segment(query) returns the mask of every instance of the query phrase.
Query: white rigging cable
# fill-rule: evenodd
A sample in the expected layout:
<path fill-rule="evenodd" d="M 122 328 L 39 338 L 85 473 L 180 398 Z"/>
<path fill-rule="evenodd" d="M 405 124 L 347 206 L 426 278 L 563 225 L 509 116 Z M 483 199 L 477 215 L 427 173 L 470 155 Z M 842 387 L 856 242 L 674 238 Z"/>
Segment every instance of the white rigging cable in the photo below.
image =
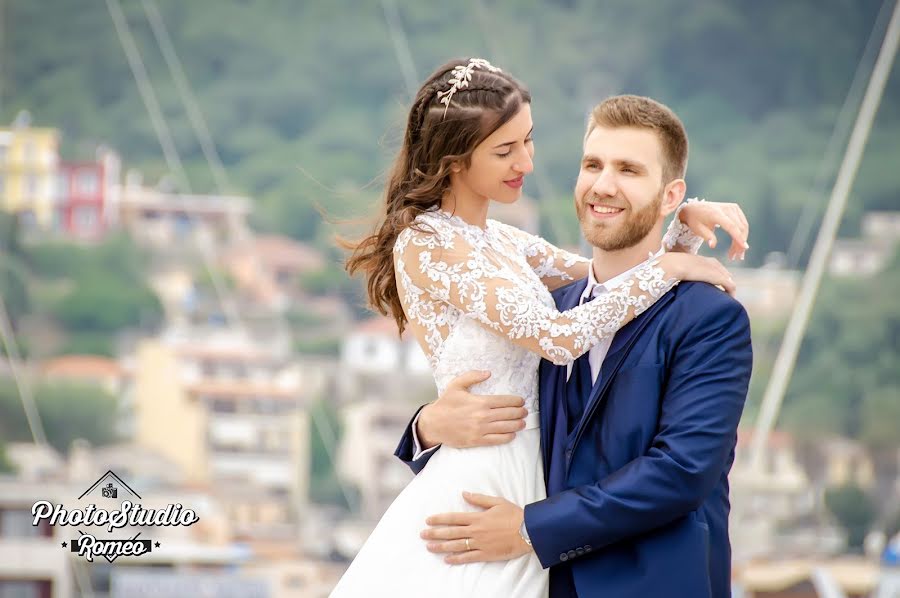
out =
<path fill-rule="evenodd" d="M 190 119 L 196 135 L 208 138 L 208 145 L 212 151 L 203 153 L 208 165 L 215 174 L 216 168 L 222 168 L 222 176 L 215 176 L 215 182 L 219 191 L 224 192 L 222 185 L 227 184 L 227 176 L 221 162 L 214 159 L 219 156 L 215 151 L 215 146 L 198 103 L 192 100 L 193 96 L 189 81 L 185 75 L 179 59 L 164 22 L 153 0 L 143 0 L 145 10 L 162 53 L 169 56 L 165 59 L 172 75 L 179 83 L 179 93 L 189 112 L 195 113 Z M 217 297 L 230 322 L 243 326 L 239 311 L 212 264 L 212 257 L 203 251 L 206 247 L 201 247 L 205 268 L 213 283 Z M 137 81 L 139 73 L 144 73 L 145 88 L 149 98 L 155 98 L 152 84 L 146 74 L 141 56 L 131 37 L 129 28 L 119 8 L 119 16 L 117 30 L 124 50 L 126 46 L 123 40 L 132 40 L 130 45 L 134 50 L 134 63 L 142 68 L 132 69 Z M 329 441 L 336 439 L 336 434 L 327 419 L 313 408 L 309 411 L 315 425 L 323 439 L 323 445 L 333 468 L 336 462 L 336 457 Z M 338 477 L 338 485 L 349 507 L 353 510 L 358 509 L 353 494 Z M 284 330 L 290 330 L 285 318 L 279 314 L 277 318 L 279 327 Z M 119 0 L 107 0 L 108 7 L 114 2 L 117 9 Z M 173 143 L 173 150 L 177 159 L 178 155 Z M 145 106 L 151 105 L 155 100 L 148 103 L 145 99 Z"/>
<path fill-rule="evenodd" d="M 176 185 L 183 192 L 192 193 L 190 182 L 184 171 L 180 157 L 158 103 L 153 86 L 148 75 L 141 55 L 136 46 L 118 0 L 106 0 L 106 4 L 114 25 L 116 33 L 134 77 L 141 97 L 152 123 L 158 140 L 162 148 L 167 165 L 176 176 Z M 203 242 L 197 244 L 205 268 L 227 320 L 237 327 L 243 327 L 237 308 L 227 295 L 227 290 L 221 276 L 214 266 L 210 248 Z"/>
<path fill-rule="evenodd" d="M 869 135 L 900 43 L 900 0 L 896 0 L 891 18 L 877 58 L 837 177 L 797 300 L 775 362 L 773 371 L 764 395 L 751 444 L 751 466 L 758 469 L 762 466 L 767 441 L 781 407 L 826 266 Z"/>
<path fill-rule="evenodd" d="M 852 81 L 839 112 L 824 154 L 810 191 L 812 197 L 818 197 L 825 193 L 827 183 L 831 180 L 840 151 L 850 131 L 854 117 L 858 110 L 865 87 L 865 83 L 871 75 L 875 60 L 879 37 L 878 33 L 883 30 L 890 15 L 890 0 L 885 0 L 879 12 L 855 71 Z M 805 202 L 792 237 L 787 253 L 786 267 L 790 269 L 799 267 L 801 257 L 808 241 L 817 213 L 815 202 Z"/>

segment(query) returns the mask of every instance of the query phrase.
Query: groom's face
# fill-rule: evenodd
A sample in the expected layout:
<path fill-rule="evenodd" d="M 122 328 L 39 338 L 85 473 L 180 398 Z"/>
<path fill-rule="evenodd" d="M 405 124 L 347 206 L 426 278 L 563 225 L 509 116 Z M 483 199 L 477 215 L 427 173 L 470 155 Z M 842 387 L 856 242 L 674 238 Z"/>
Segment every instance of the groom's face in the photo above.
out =
<path fill-rule="evenodd" d="M 583 157 L 575 189 L 575 205 L 583 233 L 588 242 L 594 246 L 607 251 L 616 251 L 632 247 L 642 241 L 664 217 L 661 207 L 664 189 L 662 178 L 662 147 L 657 133 L 652 130 L 628 127 L 608 128 L 597 126 L 585 140 Z"/>

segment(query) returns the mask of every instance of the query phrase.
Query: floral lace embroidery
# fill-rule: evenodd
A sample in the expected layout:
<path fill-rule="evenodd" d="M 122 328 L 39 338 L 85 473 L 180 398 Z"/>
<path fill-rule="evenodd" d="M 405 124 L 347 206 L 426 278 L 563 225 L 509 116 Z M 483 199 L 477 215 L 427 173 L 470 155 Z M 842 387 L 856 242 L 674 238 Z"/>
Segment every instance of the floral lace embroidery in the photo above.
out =
<path fill-rule="evenodd" d="M 561 365 L 570 363 L 602 339 L 612 335 L 631 319 L 647 309 L 676 284 L 651 260 L 641 266 L 625 284 L 589 303 L 563 312 L 556 310 L 544 282 L 556 286 L 585 275 L 588 260 L 556 248 L 544 240 L 492 220 L 482 229 L 436 209 L 418 216 L 417 223 L 434 232 L 424 232 L 410 228 L 400 234 L 394 248 L 395 269 L 402 302 L 409 321 L 422 335 L 432 367 L 438 368 L 443 343 L 462 318 L 468 318 L 519 346 Z"/>

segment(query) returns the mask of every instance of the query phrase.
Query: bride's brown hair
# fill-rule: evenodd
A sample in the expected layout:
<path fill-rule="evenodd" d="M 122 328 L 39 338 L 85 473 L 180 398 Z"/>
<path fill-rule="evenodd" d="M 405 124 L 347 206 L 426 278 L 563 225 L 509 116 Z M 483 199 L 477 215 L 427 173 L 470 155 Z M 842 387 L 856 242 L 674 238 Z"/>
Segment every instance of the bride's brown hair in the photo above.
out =
<path fill-rule="evenodd" d="M 407 321 L 403 311 L 395 279 L 393 249 L 399 233 L 408 227 L 415 227 L 414 219 L 420 214 L 439 206 L 445 190 L 450 186 L 451 165 L 458 164 L 466 168 L 470 165 L 472 152 L 483 140 L 516 115 L 524 104 L 531 104 L 531 95 L 523 85 L 504 72 L 476 66 L 472 71 L 468 86 L 457 88 L 448 105 L 441 103 L 438 93 L 449 91 L 455 68 L 471 63 L 468 59 L 451 60 L 435 71 L 419 89 L 410 109 L 402 145 L 388 176 L 381 213 L 373 232 L 359 241 L 345 244 L 352 252 L 344 265 L 351 276 L 361 271 L 366 277 L 368 302 L 379 314 L 393 316 L 402 334 Z"/>

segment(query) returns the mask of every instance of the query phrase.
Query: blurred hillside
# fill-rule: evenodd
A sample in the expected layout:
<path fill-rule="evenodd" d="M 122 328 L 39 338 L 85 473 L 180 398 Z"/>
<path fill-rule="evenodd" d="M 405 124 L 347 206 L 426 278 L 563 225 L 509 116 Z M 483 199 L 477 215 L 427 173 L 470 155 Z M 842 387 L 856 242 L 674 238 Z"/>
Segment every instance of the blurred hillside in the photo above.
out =
<path fill-rule="evenodd" d="M 590 105 L 607 95 L 626 92 L 650 95 L 672 106 L 683 117 L 692 139 L 689 190 L 705 197 L 740 202 L 754 224 L 750 264 L 759 264 L 770 251 L 787 251 L 804 204 L 821 213 L 838 161 L 825 159 L 826 149 L 859 64 L 863 85 L 874 56 L 863 52 L 883 3 L 875 0 L 801 0 L 778 6 L 747 2 L 668 1 L 640 4 L 619 0 L 605 2 L 497 0 L 461 3 L 396 3 L 399 27 L 391 30 L 381 4 L 343 1 L 302 3 L 272 0 L 229 0 L 210 4 L 159 0 L 162 16 L 225 163 L 233 192 L 257 198 L 256 227 L 328 246 L 330 235 L 314 207 L 317 203 L 338 216 L 360 216 L 378 199 L 379 177 L 391 159 L 409 97 L 395 47 L 408 46 L 415 77 L 420 80 L 447 58 L 464 55 L 486 56 L 526 82 L 533 91 L 537 141 L 537 170 L 546 178 L 540 187 L 530 180 L 526 192 L 541 199 L 544 233 L 559 243 L 577 242 L 570 201 L 584 119 Z M 92 151 L 97 142 L 109 143 L 152 178 L 165 174 L 161 153 L 104 3 L 7 0 L 0 100 L 0 122 L 9 122 L 21 108 L 30 110 L 36 122 L 62 128 L 64 156 Z M 853 235 L 864 209 L 889 209 L 898 205 L 900 146 L 900 66 L 895 66 L 854 191 L 844 233 Z M 196 192 L 212 190 L 212 179 L 140 2 L 127 2 L 122 5 Z M 874 36 L 876 46 L 883 33 L 883 23 Z M 821 189 L 812 192 L 818 174 Z"/>
<path fill-rule="evenodd" d="M 450 56 L 485 55 L 526 82 L 533 92 L 537 142 L 536 172 L 525 191 L 539 199 L 542 233 L 558 243 L 575 244 L 579 236 L 569 197 L 579 155 L 584 117 L 592 104 L 607 95 L 626 92 L 650 95 L 671 105 L 683 118 L 691 135 L 690 191 L 710 198 L 741 202 L 753 226 L 747 266 L 760 266 L 772 252 L 788 252 L 805 214 L 815 224 L 822 213 L 855 112 L 886 23 L 881 1 L 799 0 L 773 10 L 757 3 L 684 1 L 655 3 L 497 0 L 421 5 L 412 2 L 357 5 L 344 0 L 322 3 L 250 0 L 218 2 L 212 15 L 207 4 L 158 0 L 161 15 L 227 169 L 230 191 L 254 198 L 253 225 L 260 232 L 281 233 L 319 247 L 331 264 L 300 281 L 312 296 L 345 295 L 359 314 L 360 290 L 340 269 L 331 226 L 323 222 L 317 206 L 338 217 L 366 216 L 378 200 L 381 174 L 391 161 L 410 96 L 401 63 L 410 62 L 417 81 Z M 4 63 L 0 69 L 0 122 L 10 121 L 19 110 L 28 109 L 37 123 L 62 129 L 62 156 L 74 159 L 91 154 L 100 142 L 111 145 L 152 182 L 168 173 L 160 149 L 104 3 L 7 0 L 4 9 Z M 897 309 L 891 301 L 869 302 L 873 290 L 891 296 L 897 261 L 882 277 L 867 283 L 836 281 L 826 284 L 812 323 L 786 409 L 785 424 L 817 433 L 829 431 L 884 444 L 883 412 L 897 397 Z M 900 208 L 900 67 L 895 66 L 873 130 L 840 236 L 859 237 L 863 213 Z M 125 2 L 124 11 L 196 193 L 217 191 L 141 2 Z M 754 318 L 757 362 L 748 415 L 752 416 L 780 340 L 784 319 Z M 93 327 L 80 332 L 72 325 L 77 346 L 109 354 Z M 333 335 L 299 342 L 302 352 L 337 346 Z M 853 371 L 833 386 L 823 373 L 853 361 Z M 812 239 L 795 244 L 792 267 L 802 269 Z M 52 320 L 63 321 L 70 297 L 50 303 Z M 131 315 L 112 329 L 138 322 Z M 397 7 L 397 22 L 389 19 L 391 5 Z"/>

